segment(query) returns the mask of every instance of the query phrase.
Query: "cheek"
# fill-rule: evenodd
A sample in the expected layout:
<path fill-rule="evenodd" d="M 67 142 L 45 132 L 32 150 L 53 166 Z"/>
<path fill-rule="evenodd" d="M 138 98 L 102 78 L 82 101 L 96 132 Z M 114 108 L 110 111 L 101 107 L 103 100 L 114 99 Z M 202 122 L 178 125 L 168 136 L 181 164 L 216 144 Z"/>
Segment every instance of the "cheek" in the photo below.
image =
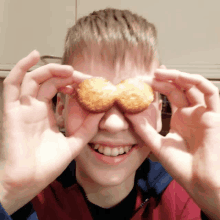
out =
<path fill-rule="evenodd" d="M 137 154 L 136 157 L 137 158 L 138 158 L 140 165 L 149 155 L 149 154 L 151 151 L 150 147 L 147 146 L 145 142 L 140 139 L 139 140 L 139 148 L 136 154 Z"/>
<path fill-rule="evenodd" d="M 86 117 L 89 113 L 82 109 L 79 105 L 77 101 L 73 98 L 68 98 L 66 102 L 65 111 L 65 122 L 66 136 L 70 136 L 76 132 L 82 124 Z"/>

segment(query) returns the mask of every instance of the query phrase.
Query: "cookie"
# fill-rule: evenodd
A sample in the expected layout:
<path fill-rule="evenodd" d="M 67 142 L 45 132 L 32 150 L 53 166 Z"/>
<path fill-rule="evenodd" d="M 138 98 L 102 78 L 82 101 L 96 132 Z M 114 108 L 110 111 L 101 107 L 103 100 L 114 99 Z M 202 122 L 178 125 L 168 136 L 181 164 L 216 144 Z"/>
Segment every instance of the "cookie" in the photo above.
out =
<path fill-rule="evenodd" d="M 151 87 L 147 84 L 139 80 L 130 78 L 132 79 L 128 79 L 124 80 L 116 86 L 117 88 L 118 94 L 116 98 L 116 101 L 119 107 L 123 112 L 136 114 L 137 113 L 141 112 L 148 108 L 148 107 L 154 99 L 153 91 Z"/>
<path fill-rule="evenodd" d="M 77 86 L 76 91 L 76 96 L 78 101 L 81 105 L 83 108 L 92 113 L 99 113 L 104 112 L 111 108 L 115 102 L 116 92 L 117 89 L 112 83 L 105 79 L 100 77 L 96 77 L 98 78 L 93 78 L 84 80 L 84 81 Z"/>
<path fill-rule="evenodd" d="M 76 96 L 78 101 L 84 109 L 92 113 L 99 113 L 104 112 L 108 110 L 115 104 L 117 104 L 121 111 L 124 112 L 136 114 L 147 109 L 150 104 L 154 99 L 153 91 L 151 87 L 147 84 L 137 79 L 133 78 L 128 79 L 121 81 L 118 85 L 114 85 L 109 81 L 101 77 L 97 77 L 95 78 L 87 79 L 78 85 L 76 89 Z"/>

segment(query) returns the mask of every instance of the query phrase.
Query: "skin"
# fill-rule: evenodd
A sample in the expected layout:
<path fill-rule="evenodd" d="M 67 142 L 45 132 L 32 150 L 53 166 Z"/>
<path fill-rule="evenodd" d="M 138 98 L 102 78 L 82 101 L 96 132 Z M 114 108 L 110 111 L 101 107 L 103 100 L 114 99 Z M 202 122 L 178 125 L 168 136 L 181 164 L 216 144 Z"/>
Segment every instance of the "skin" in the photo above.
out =
<path fill-rule="evenodd" d="M 83 188 L 90 202 L 91 202 L 101 207 L 108 208 L 117 204 L 125 198 L 131 191 L 134 185 L 134 180 L 136 171 L 143 162 L 149 155 L 150 149 L 135 132 L 131 123 L 116 106 L 114 106 L 104 114 L 98 125 L 98 131 L 90 142 L 107 141 L 117 144 L 118 143 L 124 144 L 129 143 L 137 143 L 138 147 L 137 151 L 132 152 L 127 160 L 117 165 L 110 165 L 98 162 L 90 152 L 90 148 L 87 144 L 75 159 L 76 163 L 76 177 L 78 182 Z M 115 85 L 119 83 L 124 79 L 140 76 L 147 76 L 152 77 L 154 72 L 158 66 L 158 64 L 155 60 L 149 72 L 143 72 L 129 66 L 133 62 L 128 58 L 125 62 L 129 64 L 119 71 L 114 71 L 106 65 L 104 65 L 98 61 L 93 61 L 93 66 L 90 60 L 85 60 L 82 62 L 75 62 L 78 64 L 73 64 L 75 70 L 82 72 L 95 77 L 104 77 Z M 82 110 L 74 97 L 67 95 L 65 101 L 58 97 L 57 110 L 56 116 L 61 128 L 64 124 L 67 136 L 71 136 L 75 131 L 72 124 L 81 121 L 81 115 L 89 114 L 84 110 Z M 151 125 L 159 132 L 162 126 L 161 117 L 162 101 L 158 99 L 158 94 L 155 94 L 155 98 L 154 100 L 145 112 L 145 116 L 149 120 Z"/>
<path fill-rule="evenodd" d="M 85 179 L 98 186 L 98 193 L 109 198 L 109 191 L 104 190 L 107 184 L 113 191 L 115 186 L 120 185 L 119 189 L 128 187 L 124 192 L 123 197 L 129 192 L 133 179 L 132 173 L 136 169 L 128 168 L 115 169 L 114 178 L 109 174 L 102 180 L 94 173 L 89 174 L 86 170 L 80 163 L 84 165 L 85 157 L 89 156 L 86 149 L 87 143 L 94 138 L 104 137 L 103 128 L 107 129 L 106 133 L 111 137 L 117 132 L 124 134 L 129 138 L 134 138 L 141 146 L 142 140 L 147 147 L 140 146 L 140 151 L 144 148 L 145 156 L 136 153 L 136 161 L 132 159 L 132 165 L 138 167 L 151 150 L 170 175 L 187 191 L 189 195 L 210 219 L 220 219 L 220 162 L 219 158 L 220 152 L 220 111 L 219 90 L 210 81 L 199 75 L 186 73 L 175 70 L 154 68 L 153 77 L 143 75 L 139 76 L 151 86 L 154 90 L 167 96 L 172 106 L 172 115 L 169 134 L 164 137 L 159 134 L 160 127 L 157 122 L 156 109 L 157 104 L 142 112 L 134 115 L 124 114 L 124 116 L 115 108 L 110 109 L 108 113 L 92 114 L 87 113 L 79 106 L 75 106 L 74 100 L 68 99 L 65 105 L 59 105 L 57 112 L 62 111 L 62 115 L 57 113 L 57 121 L 53 111 L 51 100 L 58 91 L 70 95 L 73 91 L 70 85 L 91 77 L 82 73 L 74 71 L 71 66 L 53 64 L 45 65 L 30 72 L 26 72 L 38 63 L 41 55 L 36 51 L 34 51 L 18 62 L 4 81 L 3 96 L 4 100 L 3 119 L 3 141 L 0 150 L 0 201 L 4 209 L 10 215 L 30 201 L 61 174 L 74 158 L 78 161 L 77 179 L 82 185 Z M 68 132 L 65 138 L 59 131 L 58 126 L 59 122 L 65 126 Z M 116 130 L 111 130 L 112 124 L 107 122 L 114 120 L 120 121 Z M 91 192 L 83 186 L 86 191 L 93 197 L 96 203 L 97 192 Z M 109 168 L 101 166 L 98 170 L 102 173 Z M 90 163 L 93 167 L 97 167 L 95 161 L 91 159 Z M 72 115 L 68 114 L 73 108 L 77 109 Z M 114 84 L 119 82 L 113 77 Z M 129 174 L 125 174 L 125 169 L 129 170 Z M 71 123 L 66 119 L 67 114 Z M 126 184 L 120 184 L 126 180 Z M 118 174 L 122 172 L 122 177 Z M 106 181 L 110 179 L 110 184 Z M 116 199 L 120 201 L 121 197 Z"/>
<path fill-rule="evenodd" d="M 32 51 L 29 55 L 18 62 L 4 81 L 4 86 L 3 95 L 4 99 L 3 124 L 3 141 L 0 150 L 0 200 L 3 207 L 7 212 L 10 215 L 30 201 L 32 199 L 62 173 L 73 159 L 77 156 L 82 149 L 96 133 L 98 128 L 97 126 L 99 121 L 104 114 L 86 114 L 81 119 L 81 123 L 75 127 L 75 133 L 69 138 L 64 137 L 59 131 L 53 109 L 51 100 L 60 89 L 74 83 L 79 83 L 83 80 L 92 77 L 75 71 L 71 66 L 55 64 L 50 64 L 36 69 L 30 72 L 27 72 L 30 68 L 36 65 L 40 59 L 40 54 L 36 51 Z M 69 91 L 68 88 L 64 91 Z"/>

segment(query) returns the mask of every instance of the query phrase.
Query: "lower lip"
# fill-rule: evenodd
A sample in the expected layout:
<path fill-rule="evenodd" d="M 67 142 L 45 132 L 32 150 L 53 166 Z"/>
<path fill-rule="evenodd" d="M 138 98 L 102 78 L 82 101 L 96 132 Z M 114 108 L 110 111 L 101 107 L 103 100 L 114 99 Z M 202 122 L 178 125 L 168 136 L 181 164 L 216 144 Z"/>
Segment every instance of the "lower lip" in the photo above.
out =
<path fill-rule="evenodd" d="M 117 156 L 116 157 L 106 156 L 96 152 L 94 149 L 89 146 L 90 150 L 91 148 L 92 153 L 98 161 L 104 162 L 104 163 L 112 165 L 117 165 L 125 161 L 133 151 L 137 149 L 138 145 L 135 145 L 129 152 L 123 155 Z"/>

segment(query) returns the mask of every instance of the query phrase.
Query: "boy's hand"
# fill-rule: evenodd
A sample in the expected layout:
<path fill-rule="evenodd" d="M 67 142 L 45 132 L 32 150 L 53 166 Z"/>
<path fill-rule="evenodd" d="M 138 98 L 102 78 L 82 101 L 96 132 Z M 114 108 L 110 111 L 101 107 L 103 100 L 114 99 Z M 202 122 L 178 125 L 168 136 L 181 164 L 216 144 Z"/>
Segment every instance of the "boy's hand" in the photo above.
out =
<path fill-rule="evenodd" d="M 173 113 L 171 120 L 169 133 L 164 137 L 157 133 L 148 121 L 149 116 L 147 110 L 141 113 L 134 115 L 125 114 L 132 123 L 136 131 L 150 148 L 163 166 L 173 178 L 177 180 L 186 190 L 202 210 L 212 219 L 220 219 L 220 128 L 220 109 L 219 90 L 209 81 L 200 75 L 184 73 L 176 70 L 158 69 L 157 70 L 153 79 L 143 79 L 152 86 L 153 89 L 167 96 L 171 104 Z"/>
<path fill-rule="evenodd" d="M 99 121 L 104 114 L 84 114 L 85 118 L 81 118 L 81 123 L 77 128 L 73 136 L 66 138 L 59 132 L 52 107 L 52 99 L 59 89 L 64 90 L 67 85 L 80 82 L 89 76 L 80 73 L 73 70 L 71 66 L 55 64 L 49 64 L 34 70 L 34 71 L 26 73 L 32 66 L 36 65 L 40 57 L 38 51 L 34 51 L 23 59 L 19 61 L 8 76 L 4 81 L 4 106 L 3 123 L 4 127 L 3 136 L 4 141 L 0 150 L 0 182 L 0 193 L 0 201 L 8 213 L 11 214 L 28 202 L 60 175 L 74 158 L 79 154 L 82 149 L 93 137 L 97 131 Z"/>

